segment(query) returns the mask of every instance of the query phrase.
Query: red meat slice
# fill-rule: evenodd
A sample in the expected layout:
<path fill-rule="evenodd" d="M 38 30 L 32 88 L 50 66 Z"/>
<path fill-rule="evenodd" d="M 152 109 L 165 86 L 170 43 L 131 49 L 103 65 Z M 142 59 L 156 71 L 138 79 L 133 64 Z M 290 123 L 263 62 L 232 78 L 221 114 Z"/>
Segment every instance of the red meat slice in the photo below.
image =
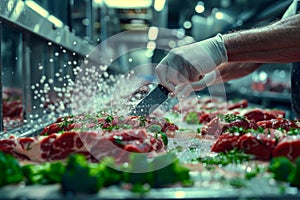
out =
<path fill-rule="evenodd" d="M 245 99 L 243 99 L 239 101 L 234 103 L 229 102 L 227 108 L 228 106 L 228 110 L 233 110 L 239 108 L 244 108 L 248 107 L 248 101 Z"/>
<path fill-rule="evenodd" d="M 256 122 L 265 120 L 265 112 L 264 114 L 263 110 L 259 109 L 252 109 L 254 110 L 247 111 L 243 116 L 247 118 L 249 120 L 254 120 Z"/>
<path fill-rule="evenodd" d="M 12 117 L 21 116 L 23 115 L 22 111 L 23 112 L 22 104 L 21 100 L 15 100 L 13 101 L 3 101 L 3 106 L 2 104 L 3 112 L 3 117 Z"/>
<path fill-rule="evenodd" d="M 56 134 L 52 134 L 52 135 L 45 137 L 41 137 L 39 138 L 40 142 L 41 154 L 41 158 L 44 160 L 48 160 L 52 150 L 52 145 L 55 140 L 56 140 L 57 136 Z"/>
<path fill-rule="evenodd" d="M 143 153 L 151 153 L 164 151 L 164 146 L 162 141 L 160 138 L 156 138 L 151 135 L 147 133 L 145 129 L 137 129 L 135 130 L 115 130 L 98 137 L 96 142 L 92 145 L 91 152 L 92 156 L 98 160 L 100 160 L 106 156 L 110 156 L 115 158 L 117 162 L 123 162 L 128 161 L 128 157 L 130 152 Z"/>
<path fill-rule="evenodd" d="M 281 118 L 277 118 L 277 119 L 266 120 L 257 122 L 257 125 L 261 127 L 266 128 L 276 129 L 281 128 L 287 131 L 291 129 L 292 128 L 300 128 L 293 120 L 285 119 Z"/>
<path fill-rule="evenodd" d="M 18 138 L 16 142 L 16 145 L 13 150 L 15 154 L 21 155 L 27 158 L 32 161 L 38 162 L 47 161 L 51 152 L 52 148 L 52 144 L 55 140 L 57 137 L 54 133 L 53 135 L 47 136 L 32 137 Z"/>
<path fill-rule="evenodd" d="M 241 136 L 238 141 L 238 149 L 243 150 L 248 154 L 251 154 L 255 155 L 256 159 L 261 160 L 270 160 L 272 155 L 272 151 L 275 147 L 276 143 L 276 135 L 271 130 L 269 134 L 263 133 L 265 134 L 259 134 L 255 135 L 252 133 L 248 133 Z"/>
<path fill-rule="evenodd" d="M 298 136 L 287 136 L 289 137 L 285 137 L 282 141 L 281 140 L 272 152 L 272 156 L 275 157 L 281 156 L 285 156 L 291 160 L 293 161 L 300 156 L 300 148 L 299 150 L 300 144 L 300 137 Z"/>
<path fill-rule="evenodd" d="M 250 120 L 254 120 L 256 122 L 267 120 L 275 119 L 277 118 L 281 118 L 285 116 L 285 112 L 280 110 L 265 110 L 257 108 L 246 111 L 243 115 L 243 116 Z"/>
<path fill-rule="evenodd" d="M 226 134 L 220 135 L 220 136 L 217 140 L 213 145 L 211 148 L 211 151 L 214 152 L 224 152 L 229 151 L 237 147 L 238 144 L 239 134 L 228 133 L 224 133 Z"/>
<path fill-rule="evenodd" d="M 241 127 L 245 129 L 257 129 L 257 125 L 252 121 L 251 121 L 244 119 L 236 119 L 235 121 L 229 122 L 225 122 L 222 118 L 216 117 L 214 119 L 209 122 L 209 123 L 202 127 L 202 132 L 201 130 L 202 135 L 212 135 L 217 138 L 222 134 L 228 130 L 230 128 L 237 127 Z"/>
<path fill-rule="evenodd" d="M 49 135 L 54 133 L 58 133 L 62 131 L 69 131 L 76 128 L 81 128 L 82 126 L 81 124 L 77 123 L 73 123 L 66 125 L 62 124 L 65 122 L 61 122 L 57 123 L 54 123 L 50 125 L 45 127 L 40 134 L 41 135 Z"/>
<path fill-rule="evenodd" d="M 80 137 L 79 136 L 78 132 L 65 132 L 57 137 L 57 139 L 53 142 L 52 147 L 51 155 L 50 156 L 50 160 L 59 160 L 67 158 L 70 154 L 75 153 L 80 153 L 87 156 L 89 155 L 89 153 L 83 144 Z"/>
<path fill-rule="evenodd" d="M 11 138 L 5 139 L 0 140 L 0 151 L 3 151 L 1 152 L 12 154 L 13 152 L 14 147 L 16 146 L 16 142 L 14 138 L 13 137 L 9 137 Z"/>

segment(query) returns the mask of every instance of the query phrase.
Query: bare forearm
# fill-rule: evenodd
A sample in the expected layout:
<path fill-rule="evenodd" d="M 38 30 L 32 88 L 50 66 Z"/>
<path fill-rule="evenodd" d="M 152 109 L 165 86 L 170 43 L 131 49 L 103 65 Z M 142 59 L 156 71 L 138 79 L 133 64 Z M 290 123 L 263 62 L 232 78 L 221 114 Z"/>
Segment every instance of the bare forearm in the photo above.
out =
<path fill-rule="evenodd" d="M 224 35 L 224 40 L 229 62 L 260 62 L 264 63 L 271 62 L 293 62 L 300 61 L 300 15 L 296 15 L 289 18 L 284 19 L 266 27 L 236 32 Z"/>

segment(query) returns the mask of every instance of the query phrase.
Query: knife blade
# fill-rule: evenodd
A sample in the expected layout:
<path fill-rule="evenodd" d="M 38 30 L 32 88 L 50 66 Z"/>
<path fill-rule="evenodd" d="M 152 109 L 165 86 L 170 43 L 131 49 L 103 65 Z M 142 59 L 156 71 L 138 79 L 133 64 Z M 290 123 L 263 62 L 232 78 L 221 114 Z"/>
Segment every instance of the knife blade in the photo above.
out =
<path fill-rule="evenodd" d="M 144 116 L 151 114 L 151 113 L 165 101 L 168 99 L 168 95 L 170 92 L 167 88 L 160 84 L 158 84 L 151 92 L 134 107 L 129 114 L 129 115 Z"/>

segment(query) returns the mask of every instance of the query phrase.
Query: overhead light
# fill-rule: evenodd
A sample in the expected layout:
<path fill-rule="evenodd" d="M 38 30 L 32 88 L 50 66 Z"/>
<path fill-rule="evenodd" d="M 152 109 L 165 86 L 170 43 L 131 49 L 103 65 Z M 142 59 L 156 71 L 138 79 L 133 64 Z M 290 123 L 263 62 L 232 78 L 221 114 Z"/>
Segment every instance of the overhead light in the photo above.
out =
<path fill-rule="evenodd" d="M 215 13 L 215 14 L 216 19 L 220 19 L 219 20 L 224 18 L 224 14 L 223 13 L 218 11 L 218 12 Z"/>
<path fill-rule="evenodd" d="M 152 4 L 152 0 L 104 0 L 104 2 L 108 7 L 119 8 L 143 8 L 150 7 Z"/>
<path fill-rule="evenodd" d="M 159 12 L 162 11 L 165 5 L 165 0 L 155 0 L 154 5 L 154 9 Z"/>
<path fill-rule="evenodd" d="M 156 27 L 150 27 L 148 33 L 148 39 L 154 41 L 152 40 L 156 40 L 158 36 L 158 28 Z"/>
<path fill-rule="evenodd" d="M 190 21 L 186 21 L 183 23 L 183 27 L 186 29 L 190 29 L 192 27 L 192 23 Z"/>
<path fill-rule="evenodd" d="M 25 3 L 26 5 L 36 12 L 41 15 L 41 16 L 46 18 L 49 14 L 50 13 L 38 4 L 31 0 L 26 0 Z"/>
<path fill-rule="evenodd" d="M 147 49 L 153 51 L 156 47 L 156 43 L 153 41 L 149 41 L 147 44 Z"/>
<path fill-rule="evenodd" d="M 199 1 L 195 7 L 195 11 L 200 14 L 201 13 L 202 13 L 205 11 L 205 7 L 203 2 L 201 0 L 200 3 Z"/>
<path fill-rule="evenodd" d="M 17 20 L 20 16 L 21 14 L 24 10 L 24 3 L 22 1 L 18 1 L 16 7 L 15 5 L 14 13 L 13 11 L 10 18 L 13 20 Z M 10 5 L 9 3 L 8 5 Z M 9 7 L 8 9 L 10 9 Z"/>
<path fill-rule="evenodd" d="M 53 15 L 49 15 L 48 20 L 57 27 L 59 28 L 63 27 L 63 22 L 54 16 Z"/>
<path fill-rule="evenodd" d="M 103 0 L 93 0 L 93 4 L 96 6 L 101 6 L 103 4 Z"/>

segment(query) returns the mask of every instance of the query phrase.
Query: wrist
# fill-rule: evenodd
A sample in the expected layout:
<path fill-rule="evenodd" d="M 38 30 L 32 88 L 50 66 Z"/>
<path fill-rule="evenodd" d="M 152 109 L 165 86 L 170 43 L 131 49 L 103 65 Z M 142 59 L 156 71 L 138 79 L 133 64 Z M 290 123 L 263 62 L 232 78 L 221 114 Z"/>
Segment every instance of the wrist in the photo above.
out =
<path fill-rule="evenodd" d="M 222 35 L 218 34 L 214 37 L 210 38 L 203 41 L 198 42 L 198 44 L 202 50 L 203 51 L 198 51 L 204 54 L 206 54 L 207 59 L 201 63 L 200 63 L 202 67 L 203 71 L 202 70 L 203 74 L 205 74 L 213 70 L 219 65 L 222 63 L 228 62 L 227 51 L 224 43 L 224 39 Z"/>

